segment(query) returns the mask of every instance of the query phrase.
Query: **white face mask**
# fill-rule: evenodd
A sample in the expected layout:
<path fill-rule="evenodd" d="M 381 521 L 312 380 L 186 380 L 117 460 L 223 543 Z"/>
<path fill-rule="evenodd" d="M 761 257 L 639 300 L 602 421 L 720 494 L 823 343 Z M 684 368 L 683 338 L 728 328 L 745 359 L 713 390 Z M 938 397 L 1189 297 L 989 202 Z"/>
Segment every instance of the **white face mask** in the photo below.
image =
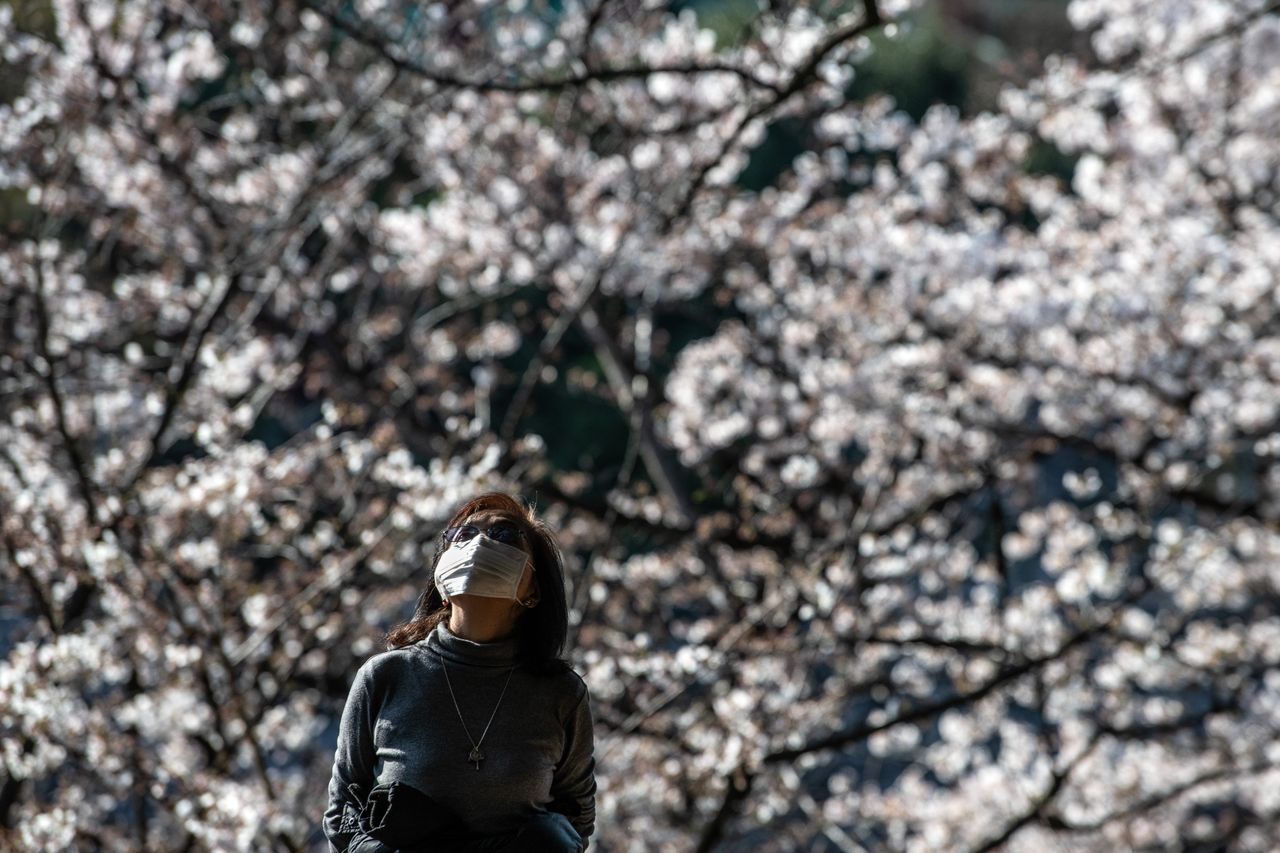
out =
<path fill-rule="evenodd" d="M 445 599 L 462 594 L 517 600 L 518 587 L 528 555 L 520 548 L 493 540 L 482 532 L 469 540 L 451 545 L 441 557 L 435 569 L 434 581 Z"/>

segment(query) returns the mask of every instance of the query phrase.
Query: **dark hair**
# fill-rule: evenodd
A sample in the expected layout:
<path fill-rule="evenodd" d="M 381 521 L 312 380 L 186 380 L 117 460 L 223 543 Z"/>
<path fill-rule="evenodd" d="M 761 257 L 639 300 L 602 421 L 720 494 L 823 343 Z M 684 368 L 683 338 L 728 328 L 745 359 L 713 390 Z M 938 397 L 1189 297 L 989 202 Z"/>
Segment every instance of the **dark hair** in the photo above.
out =
<path fill-rule="evenodd" d="M 505 492 L 489 492 L 468 500 L 453 513 L 444 528 L 455 526 L 474 514 L 483 511 L 500 511 L 513 517 L 524 529 L 531 556 L 539 597 L 538 604 L 522 613 L 517 619 L 518 659 L 526 668 L 546 674 L 564 670 L 568 665 L 562 657 L 568 634 L 568 614 L 561 551 L 550 528 L 525 504 Z M 389 631 L 386 640 L 388 648 L 402 648 L 423 640 L 448 618 L 451 608 L 434 583 L 434 569 L 447 546 L 440 535 L 431 565 L 431 576 L 418 600 L 413 618 Z"/>

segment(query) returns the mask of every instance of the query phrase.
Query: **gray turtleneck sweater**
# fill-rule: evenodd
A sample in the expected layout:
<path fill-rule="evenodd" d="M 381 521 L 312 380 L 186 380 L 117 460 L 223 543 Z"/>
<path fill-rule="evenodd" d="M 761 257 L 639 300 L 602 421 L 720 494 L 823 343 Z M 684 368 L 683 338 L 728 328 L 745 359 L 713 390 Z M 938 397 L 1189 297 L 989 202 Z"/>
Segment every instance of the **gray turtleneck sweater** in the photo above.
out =
<path fill-rule="evenodd" d="M 593 728 L 587 686 L 570 668 L 558 675 L 541 676 L 516 667 L 499 705 L 499 697 L 516 656 L 516 638 L 481 644 L 458 637 L 443 623 L 425 639 L 413 645 L 373 656 L 357 672 L 342 717 L 323 826 L 333 851 L 344 852 L 355 829 L 352 819 L 360 806 L 348 788 L 353 783 L 366 794 L 373 785 L 395 781 L 415 787 L 454 811 L 477 835 L 515 831 L 529 817 L 549 810 L 564 813 L 585 842 L 594 829 L 595 795 Z M 459 719 L 459 708 L 472 738 L 480 738 L 492 713 L 492 722 L 480 745 L 485 757 L 479 769 L 467 760 L 473 746 Z M 448 689 L 442 658 L 457 701 L 457 709 Z"/>

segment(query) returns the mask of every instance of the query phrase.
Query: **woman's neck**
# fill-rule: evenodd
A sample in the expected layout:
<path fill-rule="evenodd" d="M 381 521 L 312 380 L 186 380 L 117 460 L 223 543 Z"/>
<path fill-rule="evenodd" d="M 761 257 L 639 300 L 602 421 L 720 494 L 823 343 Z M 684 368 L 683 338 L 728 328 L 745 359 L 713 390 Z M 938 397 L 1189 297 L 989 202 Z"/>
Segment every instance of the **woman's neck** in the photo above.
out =
<path fill-rule="evenodd" d="M 485 606 L 490 603 L 465 605 L 457 600 L 464 596 L 458 596 L 453 600 L 448 625 L 449 630 L 457 636 L 478 643 L 495 642 L 509 638 L 514 632 L 515 626 L 514 614 L 507 608 Z"/>

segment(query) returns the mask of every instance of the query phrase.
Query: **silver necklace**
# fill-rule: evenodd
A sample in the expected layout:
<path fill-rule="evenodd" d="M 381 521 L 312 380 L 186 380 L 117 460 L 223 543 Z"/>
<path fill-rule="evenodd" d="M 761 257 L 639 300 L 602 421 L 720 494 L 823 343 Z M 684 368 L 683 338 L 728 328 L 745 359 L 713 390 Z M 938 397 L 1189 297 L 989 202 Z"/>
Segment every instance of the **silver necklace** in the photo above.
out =
<path fill-rule="evenodd" d="M 453 690 L 443 655 L 436 651 L 446 678 L 447 686 L 456 711 L 468 740 L 473 746 L 467 761 L 475 763 L 475 769 L 479 771 L 481 762 L 486 757 L 479 746 L 485 737 L 501 703 L 515 667 L 510 669 L 499 698 L 478 742 L 472 738 L 467 727 Z"/>

